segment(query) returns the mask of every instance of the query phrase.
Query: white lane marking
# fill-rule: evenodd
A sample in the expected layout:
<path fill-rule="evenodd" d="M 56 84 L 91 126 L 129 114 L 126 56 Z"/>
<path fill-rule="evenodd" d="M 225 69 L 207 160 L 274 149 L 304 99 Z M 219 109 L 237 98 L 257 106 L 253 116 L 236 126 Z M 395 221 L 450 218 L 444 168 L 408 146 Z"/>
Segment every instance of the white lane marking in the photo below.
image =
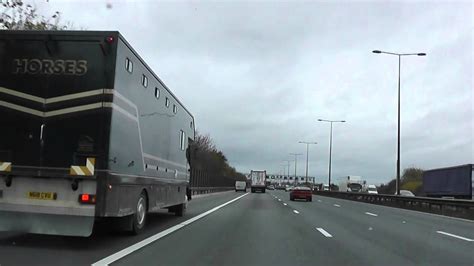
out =
<path fill-rule="evenodd" d="M 174 226 L 156 234 L 148 238 L 137 243 L 122 250 L 103 259 L 92 264 L 93 266 L 104 265 L 108 265 L 136 251 L 158 240 L 163 237 L 172 233 L 210 214 L 231 203 L 232 203 L 249 194 L 250 193 L 246 193 L 240 196 L 220 205 L 209 210 L 194 217 Z"/>
<path fill-rule="evenodd" d="M 283 203 L 284 206 L 287 206 L 287 203 Z"/>
<path fill-rule="evenodd" d="M 299 211 L 295 210 L 292 211 L 296 214 L 299 214 Z"/>
<path fill-rule="evenodd" d="M 406 209 L 402 209 L 395 207 L 383 205 L 378 205 L 379 208 L 388 208 L 395 209 L 401 213 L 404 212 L 411 212 L 415 214 L 431 216 L 435 216 L 441 218 L 452 220 L 457 220 L 459 221 L 471 223 L 471 224 L 474 223 L 474 220 L 470 220 L 462 218 L 454 217 L 447 216 L 438 214 L 430 213 L 414 210 Z M 352 202 L 356 203 L 365 204 L 369 204 L 372 206 L 377 206 L 377 205 L 375 205 L 368 203 L 353 201 Z M 325 196 L 321 196 L 319 197 L 323 197 Z"/>
<path fill-rule="evenodd" d="M 341 206 L 337 204 L 333 204 L 333 206 L 337 207 L 341 207 Z"/>
<path fill-rule="evenodd" d="M 281 199 L 278 199 L 278 201 L 281 201 Z"/>
<path fill-rule="evenodd" d="M 371 227 L 369 227 L 368 230 L 371 231 L 374 229 Z"/>
<path fill-rule="evenodd" d="M 332 238 L 332 235 L 330 234 L 322 228 L 316 228 L 319 232 L 325 236 L 325 237 Z"/>
<path fill-rule="evenodd" d="M 403 224 L 407 223 L 405 222 L 407 221 L 402 221 Z"/>
<path fill-rule="evenodd" d="M 463 240 L 470 242 L 474 242 L 474 239 L 471 239 L 464 237 L 449 233 L 441 231 L 436 231 L 437 233 L 449 236 Z"/>
<path fill-rule="evenodd" d="M 320 200 L 318 200 L 318 202 L 323 202 Z"/>
<path fill-rule="evenodd" d="M 378 215 L 373 213 L 367 212 L 364 213 L 371 216 L 373 216 L 377 217 Z"/>

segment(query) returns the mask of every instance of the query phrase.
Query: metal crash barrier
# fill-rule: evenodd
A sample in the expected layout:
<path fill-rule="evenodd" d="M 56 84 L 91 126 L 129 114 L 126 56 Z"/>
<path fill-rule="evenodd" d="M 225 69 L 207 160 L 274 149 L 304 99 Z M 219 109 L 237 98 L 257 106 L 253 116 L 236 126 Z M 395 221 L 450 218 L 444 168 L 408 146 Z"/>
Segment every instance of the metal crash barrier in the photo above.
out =
<path fill-rule="evenodd" d="M 474 201 L 469 200 L 444 199 L 421 197 L 409 197 L 392 195 L 372 194 L 344 192 L 323 191 L 314 191 L 313 194 L 318 195 L 343 199 L 362 202 L 398 208 L 413 210 L 430 213 L 473 220 L 474 220 Z"/>
<path fill-rule="evenodd" d="M 192 195 L 205 194 L 219 192 L 233 190 L 236 188 L 234 187 L 191 187 Z"/>

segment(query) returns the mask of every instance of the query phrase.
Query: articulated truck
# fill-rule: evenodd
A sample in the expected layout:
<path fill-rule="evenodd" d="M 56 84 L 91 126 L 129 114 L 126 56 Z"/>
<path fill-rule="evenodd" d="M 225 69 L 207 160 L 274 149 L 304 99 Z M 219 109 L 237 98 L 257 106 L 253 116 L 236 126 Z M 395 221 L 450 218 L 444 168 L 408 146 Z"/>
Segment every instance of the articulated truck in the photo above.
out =
<path fill-rule="evenodd" d="M 364 191 L 366 182 L 362 180 L 362 177 L 358 176 L 344 176 L 339 184 L 339 191 L 348 192 L 362 192 Z"/>
<path fill-rule="evenodd" d="M 0 31 L 0 231 L 17 231 L 31 233 L 76 236 L 89 236 L 96 220 L 120 220 L 126 229 L 138 234 L 145 225 L 147 214 L 165 208 L 179 216 L 185 212 L 187 201 L 190 197 L 189 181 L 190 173 L 190 152 L 187 146 L 195 139 L 194 119 L 191 114 L 150 68 L 119 32 L 79 31 Z"/>
<path fill-rule="evenodd" d="M 251 170 L 250 176 L 251 180 L 251 193 L 255 193 L 257 191 L 261 191 L 259 192 L 265 193 L 266 187 L 266 171 L 259 171 Z"/>
<path fill-rule="evenodd" d="M 466 199 L 470 200 L 473 199 L 474 181 L 473 175 L 474 169 L 474 164 L 467 164 L 458 166 L 443 168 L 427 170 L 423 172 L 423 193 L 428 197 L 449 198 Z"/>

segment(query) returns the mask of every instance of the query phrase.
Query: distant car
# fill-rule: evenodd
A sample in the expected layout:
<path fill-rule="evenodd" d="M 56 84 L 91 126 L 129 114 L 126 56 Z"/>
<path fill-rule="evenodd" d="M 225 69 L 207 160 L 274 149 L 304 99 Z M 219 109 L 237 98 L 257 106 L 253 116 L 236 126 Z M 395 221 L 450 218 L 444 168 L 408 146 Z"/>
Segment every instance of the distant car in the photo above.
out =
<path fill-rule="evenodd" d="M 242 191 L 246 192 L 246 182 L 244 181 L 236 181 L 235 184 L 235 192 Z"/>
<path fill-rule="evenodd" d="M 290 186 L 286 186 L 285 189 L 286 192 L 288 192 L 292 190 L 294 188 Z"/>
<path fill-rule="evenodd" d="M 329 191 L 329 185 L 325 184 L 323 186 L 323 191 Z"/>
<path fill-rule="evenodd" d="M 270 185 L 266 187 L 268 188 L 266 189 L 271 190 L 275 190 L 275 186 L 274 185 Z"/>
<path fill-rule="evenodd" d="M 407 190 L 400 190 L 400 196 L 409 197 L 415 197 L 415 196 L 411 191 Z M 396 193 L 395 194 L 396 196 Z"/>
<path fill-rule="evenodd" d="M 367 193 L 370 194 L 378 194 L 378 193 L 377 189 L 375 185 L 369 185 L 367 189 Z"/>
<path fill-rule="evenodd" d="M 311 202 L 312 200 L 312 193 L 311 188 L 307 187 L 294 187 L 290 192 L 290 200 L 293 201 L 296 199 L 304 199 Z"/>

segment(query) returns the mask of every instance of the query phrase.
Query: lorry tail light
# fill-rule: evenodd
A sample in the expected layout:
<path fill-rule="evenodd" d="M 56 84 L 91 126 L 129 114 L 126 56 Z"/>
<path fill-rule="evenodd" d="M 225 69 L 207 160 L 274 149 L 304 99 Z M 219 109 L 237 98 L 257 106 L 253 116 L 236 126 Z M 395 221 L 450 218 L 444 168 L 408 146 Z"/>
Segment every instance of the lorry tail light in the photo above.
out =
<path fill-rule="evenodd" d="M 96 195 L 92 194 L 80 194 L 79 197 L 79 201 L 80 203 L 89 204 L 95 204 L 96 200 Z"/>

